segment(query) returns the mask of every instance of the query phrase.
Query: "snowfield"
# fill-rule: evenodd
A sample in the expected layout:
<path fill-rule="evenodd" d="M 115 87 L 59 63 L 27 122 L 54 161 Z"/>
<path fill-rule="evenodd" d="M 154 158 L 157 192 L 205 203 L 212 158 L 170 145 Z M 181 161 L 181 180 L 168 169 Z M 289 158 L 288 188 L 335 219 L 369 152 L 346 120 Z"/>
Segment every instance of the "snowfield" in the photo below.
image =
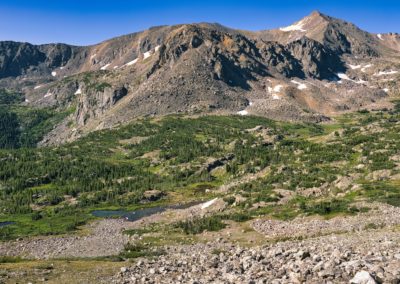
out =
<path fill-rule="evenodd" d="M 374 76 L 378 76 L 391 75 L 396 74 L 399 72 L 395 70 L 391 70 L 389 71 L 380 71 L 379 73 L 375 73 Z"/>
<path fill-rule="evenodd" d="M 280 30 L 285 32 L 296 31 L 306 32 L 305 28 L 304 30 L 303 28 L 304 24 L 301 20 L 300 22 L 296 23 L 293 25 L 288 26 L 286 27 L 280 28 Z"/>
<path fill-rule="evenodd" d="M 218 200 L 218 198 L 214 198 L 216 199 L 213 199 L 209 201 L 202 204 L 201 208 L 202 210 L 207 208 L 211 206 L 213 204 Z"/>
<path fill-rule="evenodd" d="M 338 73 L 337 76 L 341 79 L 352 81 L 354 81 L 350 79 L 346 74 L 342 73 Z"/>
<path fill-rule="evenodd" d="M 307 89 L 307 85 L 303 83 L 298 82 L 294 80 L 291 81 L 291 82 L 299 86 L 296 87 L 300 90 L 302 90 Z"/>
<path fill-rule="evenodd" d="M 151 51 L 147 51 L 149 52 L 145 52 L 143 55 L 144 57 L 142 58 L 146 59 L 148 58 L 152 55 Z"/>
<path fill-rule="evenodd" d="M 135 64 L 136 62 L 137 64 L 138 58 L 137 58 L 135 59 L 134 60 L 127 63 L 126 66 L 130 66 Z"/>
<path fill-rule="evenodd" d="M 356 65 L 348 64 L 349 67 L 353 70 L 359 69 L 363 66 L 359 65 Z"/>
<path fill-rule="evenodd" d="M 110 64 L 107 64 L 99 69 L 104 70 L 105 70 L 112 64 L 108 63 Z"/>
<path fill-rule="evenodd" d="M 361 71 L 364 72 L 366 72 L 366 69 L 372 67 L 373 65 L 372 64 L 368 64 L 366 65 L 363 67 L 362 67 Z"/>
<path fill-rule="evenodd" d="M 357 84 L 366 84 L 369 82 L 359 79 L 361 80 L 356 81 L 348 77 L 349 76 L 343 73 L 338 73 L 337 75 L 340 79 L 350 81 Z M 341 81 L 337 82 L 340 84 L 343 82 Z"/>
<path fill-rule="evenodd" d="M 274 87 L 273 90 L 275 92 L 280 92 L 283 87 L 282 85 L 278 85 Z"/>

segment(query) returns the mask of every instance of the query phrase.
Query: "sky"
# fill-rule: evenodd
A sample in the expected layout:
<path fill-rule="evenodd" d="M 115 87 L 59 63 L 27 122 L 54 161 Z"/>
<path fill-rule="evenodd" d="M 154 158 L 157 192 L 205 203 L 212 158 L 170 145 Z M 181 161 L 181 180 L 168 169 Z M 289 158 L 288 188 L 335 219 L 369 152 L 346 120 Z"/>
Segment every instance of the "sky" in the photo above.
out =
<path fill-rule="evenodd" d="M 316 10 L 334 17 L 344 19 L 353 23 L 365 30 L 376 33 L 395 32 L 400 32 L 400 0 L 394 0 L 259 0 L 223 1 L 213 0 L 193 1 L 145 0 L 141 1 L 129 0 L 5 0 L 0 0 L 0 41 L 7 40 L 30 42 L 36 44 L 60 42 L 78 45 L 87 45 L 94 44 L 113 37 L 146 29 L 152 26 L 202 22 L 216 22 L 234 28 L 249 30 L 259 30 L 276 28 L 289 25 Z"/>

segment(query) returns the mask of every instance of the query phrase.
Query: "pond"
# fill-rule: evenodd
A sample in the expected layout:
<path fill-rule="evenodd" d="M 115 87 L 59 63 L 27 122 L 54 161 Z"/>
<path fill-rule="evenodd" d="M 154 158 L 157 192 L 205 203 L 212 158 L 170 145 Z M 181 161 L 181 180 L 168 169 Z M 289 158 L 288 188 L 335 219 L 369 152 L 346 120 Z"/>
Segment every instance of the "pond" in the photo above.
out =
<path fill-rule="evenodd" d="M 170 206 L 162 206 L 152 207 L 140 209 L 134 211 L 114 210 L 96 210 L 91 212 L 92 216 L 103 218 L 123 218 L 129 221 L 136 221 L 148 216 L 164 212 L 168 209 L 184 209 L 202 203 L 200 202 L 191 202 L 193 203 L 182 204 Z"/>
<path fill-rule="evenodd" d="M 0 227 L 4 227 L 10 225 L 15 224 L 15 222 L 11 221 L 3 221 L 5 222 L 0 222 Z"/>

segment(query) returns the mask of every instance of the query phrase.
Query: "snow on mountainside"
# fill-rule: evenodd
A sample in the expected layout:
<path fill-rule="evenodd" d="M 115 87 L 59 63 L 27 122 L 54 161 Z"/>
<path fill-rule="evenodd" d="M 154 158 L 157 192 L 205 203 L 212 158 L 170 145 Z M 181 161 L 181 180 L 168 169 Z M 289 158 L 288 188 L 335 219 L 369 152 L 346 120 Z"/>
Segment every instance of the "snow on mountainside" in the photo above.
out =
<path fill-rule="evenodd" d="M 361 30 L 352 24 L 317 12 L 313 13 L 303 19 L 280 29 L 255 32 L 234 30 L 217 24 L 197 24 L 155 27 L 144 31 L 108 40 L 94 46 L 78 47 L 63 44 L 33 45 L 26 43 L 0 42 L 0 87 L 18 90 L 26 95 L 26 104 L 35 107 L 52 106 L 60 109 L 71 108 L 76 110 L 45 138 L 44 144 L 58 143 L 76 138 L 89 132 L 129 121 L 138 117 L 163 115 L 173 113 L 225 113 L 266 116 L 275 119 L 298 121 L 325 121 L 337 113 L 363 108 L 390 107 L 389 100 L 398 88 L 400 37 L 396 34 L 371 34 Z M 74 129 L 68 127 L 69 123 L 75 125 Z"/>

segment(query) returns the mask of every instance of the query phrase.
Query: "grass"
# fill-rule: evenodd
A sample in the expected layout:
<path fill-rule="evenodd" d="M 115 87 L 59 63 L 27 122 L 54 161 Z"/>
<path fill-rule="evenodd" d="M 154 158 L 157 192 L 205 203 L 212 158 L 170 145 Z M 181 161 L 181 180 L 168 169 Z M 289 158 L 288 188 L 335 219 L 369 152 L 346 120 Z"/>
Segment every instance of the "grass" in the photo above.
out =
<path fill-rule="evenodd" d="M 0 256 L 0 264 L 9 263 L 17 263 L 25 261 L 27 260 L 25 260 L 20 257 L 4 256 Z"/>
<path fill-rule="evenodd" d="M 78 213 L 78 210 L 75 214 L 65 215 L 46 216 L 34 221 L 32 217 L 34 213 L 30 214 L 19 214 L 11 216 L 1 216 L 0 221 L 11 221 L 16 223 L 14 224 L 6 226 L 0 228 L 0 240 L 4 241 L 22 237 L 44 235 L 57 235 L 75 231 L 77 228 L 93 218 L 91 215 L 83 213 Z"/>
<path fill-rule="evenodd" d="M 107 279 L 115 275 L 119 271 L 122 264 L 119 262 L 114 262 L 107 260 L 102 260 L 87 259 L 83 260 L 34 260 L 25 260 L 18 262 L 1 263 L 2 274 L 8 276 L 8 279 L 6 283 L 39 283 L 43 282 L 43 278 L 46 278 L 46 283 L 53 284 L 67 284 L 90 283 L 97 283 L 101 279 Z"/>

